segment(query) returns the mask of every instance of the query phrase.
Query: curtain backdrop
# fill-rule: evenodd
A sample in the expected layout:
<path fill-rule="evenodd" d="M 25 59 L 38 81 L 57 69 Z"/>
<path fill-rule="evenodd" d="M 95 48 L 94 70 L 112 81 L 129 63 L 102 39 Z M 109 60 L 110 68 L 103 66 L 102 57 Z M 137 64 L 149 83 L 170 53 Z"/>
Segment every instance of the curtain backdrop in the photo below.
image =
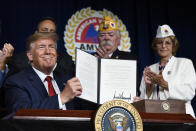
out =
<path fill-rule="evenodd" d="M 0 47 L 1 49 L 4 42 L 9 42 L 13 44 L 15 48 L 15 53 L 25 51 L 25 42 L 26 38 L 34 32 L 37 24 L 42 17 L 50 16 L 54 18 L 57 22 L 57 33 L 59 34 L 60 38 L 58 46 L 58 52 L 65 52 L 64 41 L 63 41 L 65 26 L 69 18 L 78 11 L 79 11 L 83 8 L 91 7 L 91 9 L 96 10 L 102 11 L 104 8 L 112 12 L 120 18 L 126 26 L 130 36 L 131 40 L 131 51 L 137 55 L 138 59 L 139 69 L 139 78 L 141 79 L 142 72 L 144 67 L 153 63 L 157 61 L 157 58 L 151 48 L 151 44 L 152 40 L 155 36 L 158 25 L 167 24 L 173 29 L 180 43 L 179 49 L 176 56 L 189 58 L 195 61 L 196 59 L 196 23 L 195 19 L 196 15 L 196 10 L 194 0 L 187 0 L 185 1 L 175 0 L 111 0 L 0 0 Z"/>

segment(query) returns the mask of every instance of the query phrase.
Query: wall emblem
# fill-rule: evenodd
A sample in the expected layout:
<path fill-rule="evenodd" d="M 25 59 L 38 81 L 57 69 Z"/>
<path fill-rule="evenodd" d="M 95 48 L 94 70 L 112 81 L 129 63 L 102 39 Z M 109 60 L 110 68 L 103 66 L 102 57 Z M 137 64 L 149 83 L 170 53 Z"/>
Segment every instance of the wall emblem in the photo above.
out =
<path fill-rule="evenodd" d="M 98 47 L 98 42 L 97 37 L 99 25 L 103 16 L 108 16 L 113 19 L 116 20 L 119 27 L 119 29 L 121 33 L 121 42 L 119 47 L 117 48 L 122 51 L 126 51 L 130 52 L 130 47 L 131 45 L 128 31 L 126 31 L 126 27 L 125 26 L 119 18 L 111 12 L 105 9 L 102 10 L 104 11 L 99 11 L 91 10 L 90 6 L 89 8 L 84 8 L 79 11 L 76 12 L 68 21 L 67 25 L 65 26 L 64 37 L 65 47 L 69 55 L 72 56 L 72 60 L 75 60 L 75 48 L 80 48 L 78 49 L 84 50 L 90 53 L 91 53 L 95 52 Z"/>

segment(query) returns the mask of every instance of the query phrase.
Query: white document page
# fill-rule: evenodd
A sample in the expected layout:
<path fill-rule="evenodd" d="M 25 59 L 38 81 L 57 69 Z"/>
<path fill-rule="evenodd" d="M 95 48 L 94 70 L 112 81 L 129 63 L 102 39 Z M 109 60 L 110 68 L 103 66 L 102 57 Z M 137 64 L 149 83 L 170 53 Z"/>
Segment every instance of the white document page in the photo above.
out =
<path fill-rule="evenodd" d="M 81 50 L 77 49 L 76 62 L 76 77 L 80 80 L 82 87 L 82 95 L 78 97 L 97 103 L 97 79 L 98 63 L 98 59 L 96 57 Z"/>
<path fill-rule="evenodd" d="M 110 100 L 117 99 L 123 100 L 129 103 L 132 103 L 133 101 L 133 97 L 136 96 L 136 60 L 124 60 L 106 59 L 102 59 L 101 62 L 101 67 L 100 94 L 100 104 L 102 104 Z"/>

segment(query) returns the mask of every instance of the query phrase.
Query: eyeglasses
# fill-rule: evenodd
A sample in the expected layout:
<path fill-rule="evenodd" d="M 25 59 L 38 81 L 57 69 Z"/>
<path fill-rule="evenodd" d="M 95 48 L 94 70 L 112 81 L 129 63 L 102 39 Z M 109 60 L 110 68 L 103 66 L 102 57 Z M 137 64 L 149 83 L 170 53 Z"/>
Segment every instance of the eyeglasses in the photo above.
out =
<path fill-rule="evenodd" d="M 171 46 L 172 44 L 172 42 L 168 41 L 159 41 L 155 44 L 158 46 L 163 46 L 163 45 L 167 46 Z"/>

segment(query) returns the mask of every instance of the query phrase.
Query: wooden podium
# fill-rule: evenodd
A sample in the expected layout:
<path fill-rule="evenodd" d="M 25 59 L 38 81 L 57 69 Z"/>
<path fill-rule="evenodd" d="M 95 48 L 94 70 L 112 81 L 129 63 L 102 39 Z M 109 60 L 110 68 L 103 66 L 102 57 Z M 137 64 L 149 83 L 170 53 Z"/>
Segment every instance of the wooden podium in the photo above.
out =
<path fill-rule="evenodd" d="M 81 130 L 90 131 L 94 131 L 94 119 L 96 114 L 96 110 L 51 110 L 29 109 L 20 109 L 12 118 L 14 119 L 4 120 L 0 120 L 0 130 L 4 130 L 6 129 L 11 131 L 15 129 L 19 129 L 31 131 L 41 131 L 45 130 L 49 131 L 64 130 L 69 130 L 76 131 Z M 196 130 L 196 121 L 191 115 L 185 114 L 185 109 L 184 104 L 179 101 L 180 103 L 171 100 L 167 101 L 158 101 L 146 100 L 138 102 L 132 104 L 137 108 L 142 119 L 144 131 L 151 131 L 153 130 L 166 131 L 170 130 L 175 131 L 183 131 Z M 164 111 L 160 106 L 164 106 L 164 103 L 167 103 L 164 108 L 168 111 Z M 169 109 L 167 106 L 168 102 L 170 105 Z M 176 109 L 175 107 L 180 107 L 180 109 Z"/>
<path fill-rule="evenodd" d="M 95 117 L 96 111 L 94 110 L 50 110 L 32 109 L 20 109 L 13 118 L 16 119 L 26 119 L 43 120 L 63 120 L 84 121 L 92 121 Z"/>
<path fill-rule="evenodd" d="M 19 129 L 25 131 L 23 130 L 34 131 L 41 131 L 45 130 L 50 131 L 55 131 L 59 130 L 64 131 L 62 130 L 75 131 L 81 130 L 88 131 L 93 131 L 95 130 L 94 125 L 94 117 L 97 111 L 93 110 L 64 110 L 66 111 L 60 110 L 49 110 L 27 109 L 22 109 L 17 112 L 17 114 L 12 118 L 14 119 L 4 120 L 0 120 L 0 130 L 12 131 L 13 130 Z M 141 111 L 140 115 L 142 119 L 143 123 L 143 127 L 144 131 L 151 131 L 153 130 L 166 131 L 170 130 L 175 131 L 192 131 L 196 130 L 196 120 L 193 119 L 190 115 L 184 114 L 179 114 L 151 113 L 142 113 Z"/>
<path fill-rule="evenodd" d="M 149 100 L 145 99 L 147 100 L 142 100 L 131 104 L 140 112 L 149 113 L 161 113 L 182 114 L 186 114 L 185 105 L 185 101 L 179 100 Z"/>
<path fill-rule="evenodd" d="M 189 114 L 185 114 L 185 103 L 184 101 L 174 100 L 164 100 L 166 101 L 160 100 L 161 101 L 155 100 L 141 100 L 141 101 L 133 103 L 132 105 L 137 109 L 141 117 L 143 122 L 164 123 L 192 123 L 196 124 L 196 120 L 190 115 Z M 25 119 L 46 120 L 64 120 L 93 121 L 97 112 L 94 110 L 49 110 L 29 109 L 20 109 L 13 118 L 16 119 Z"/>
<path fill-rule="evenodd" d="M 185 101 L 177 100 L 149 100 L 145 99 L 147 100 L 142 100 L 131 104 L 139 111 L 137 112 L 139 112 L 143 122 L 147 122 L 164 123 L 195 123 L 196 125 L 196 121 L 191 115 L 187 114 L 186 115 L 185 105 Z"/>
<path fill-rule="evenodd" d="M 185 114 L 185 103 L 184 101 L 172 100 L 161 101 L 153 100 L 141 100 L 143 101 L 136 102 L 132 104 L 138 111 L 141 117 L 143 122 L 158 123 L 192 123 L 196 124 L 196 120 L 190 115 L 189 114 Z M 20 109 L 13 118 L 16 119 L 25 119 L 46 120 L 69 120 L 88 121 L 93 121 L 97 112 L 94 110 L 49 110 L 29 109 Z"/>

